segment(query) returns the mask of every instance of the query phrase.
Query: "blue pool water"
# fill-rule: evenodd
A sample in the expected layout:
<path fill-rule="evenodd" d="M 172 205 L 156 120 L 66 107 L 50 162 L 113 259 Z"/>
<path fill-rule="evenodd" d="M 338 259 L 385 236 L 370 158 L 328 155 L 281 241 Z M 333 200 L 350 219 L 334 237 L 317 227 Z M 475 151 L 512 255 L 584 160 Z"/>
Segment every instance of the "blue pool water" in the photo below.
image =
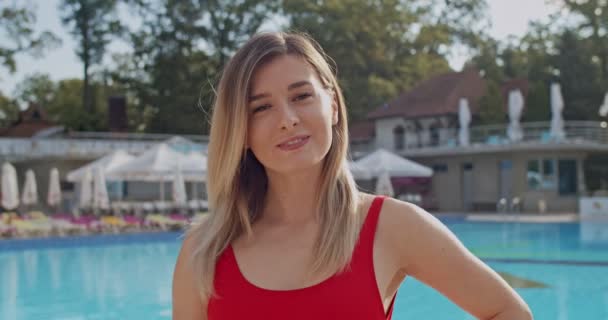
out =
<path fill-rule="evenodd" d="M 120 236 L 100 236 L 81 238 L 47 240 L 0 240 L 0 320 L 65 319 L 171 319 L 171 278 L 180 243 L 177 232 Z M 581 225 L 577 223 L 557 224 L 481 223 L 466 222 L 462 219 L 444 219 L 444 223 L 458 236 L 469 249 L 489 264 L 494 270 L 544 284 L 546 288 L 518 288 L 517 290 L 530 306 L 536 319 L 566 320 L 571 319 L 608 319 L 608 241 L 602 239 L 601 230 L 608 230 L 608 224 Z M 394 319 L 474 319 L 434 290 L 409 277 L 400 288 L 395 306 Z"/>

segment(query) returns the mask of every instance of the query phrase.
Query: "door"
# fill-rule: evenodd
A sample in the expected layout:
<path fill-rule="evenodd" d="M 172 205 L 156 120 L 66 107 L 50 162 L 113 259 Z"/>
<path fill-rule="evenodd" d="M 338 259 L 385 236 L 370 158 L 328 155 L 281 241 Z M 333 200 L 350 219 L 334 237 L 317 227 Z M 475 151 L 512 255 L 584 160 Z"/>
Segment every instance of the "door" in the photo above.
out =
<path fill-rule="evenodd" d="M 473 190 L 473 163 L 463 163 L 462 166 L 462 191 L 463 209 L 468 212 L 472 210 Z"/>
<path fill-rule="evenodd" d="M 503 198 L 509 200 L 511 199 L 513 194 L 512 171 L 513 163 L 512 165 L 512 160 L 501 160 L 499 163 L 499 200 Z"/>

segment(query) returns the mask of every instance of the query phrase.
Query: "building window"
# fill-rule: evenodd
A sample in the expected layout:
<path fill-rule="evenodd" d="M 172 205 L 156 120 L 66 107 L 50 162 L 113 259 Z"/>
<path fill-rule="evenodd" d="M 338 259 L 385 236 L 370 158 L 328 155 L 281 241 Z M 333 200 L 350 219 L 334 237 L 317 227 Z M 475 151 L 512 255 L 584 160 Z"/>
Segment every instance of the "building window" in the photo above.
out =
<path fill-rule="evenodd" d="M 402 126 L 398 126 L 393 129 L 394 138 L 394 149 L 397 150 L 403 150 L 404 146 L 404 141 L 405 131 L 403 127 Z"/>
<path fill-rule="evenodd" d="M 554 190 L 556 187 L 556 180 L 555 159 L 535 159 L 528 161 L 527 170 L 527 176 L 528 188 L 531 190 Z"/>
<path fill-rule="evenodd" d="M 558 190 L 560 195 L 575 195 L 578 189 L 577 186 L 577 169 L 576 160 L 559 160 L 558 164 L 559 176 L 559 186 Z"/>
<path fill-rule="evenodd" d="M 432 167 L 434 173 L 444 173 L 448 171 L 448 168 L 446 164 L 433 164 Z"/>
<path fill-rule="evenodd" d="M 440 141 L 440 134 L 439 132 L 440 128 L 436 126 L 432 126 L 429 130 L 430 130 L 430 142 L 432 146 L 438 146 Z"/>

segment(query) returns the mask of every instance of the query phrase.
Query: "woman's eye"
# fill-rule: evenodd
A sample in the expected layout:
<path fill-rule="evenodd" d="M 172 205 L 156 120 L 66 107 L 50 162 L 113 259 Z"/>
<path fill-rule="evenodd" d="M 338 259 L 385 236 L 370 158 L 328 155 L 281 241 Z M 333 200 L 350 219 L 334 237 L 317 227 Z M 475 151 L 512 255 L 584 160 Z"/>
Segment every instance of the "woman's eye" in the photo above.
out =
<path fill-rule="evenodd" d="M 293 99 L 296 101 L 300 101 L 308 98 L 312 96 L 313 95 L 309 93 L 305 93 L 303 94 L 298 95 Z"/>
<path fill-rule="evenodd" d="M 271 106 L 268 105 L 264 105 L 254 108 L 252 112 L 255 113 L 265 110 Z"/>

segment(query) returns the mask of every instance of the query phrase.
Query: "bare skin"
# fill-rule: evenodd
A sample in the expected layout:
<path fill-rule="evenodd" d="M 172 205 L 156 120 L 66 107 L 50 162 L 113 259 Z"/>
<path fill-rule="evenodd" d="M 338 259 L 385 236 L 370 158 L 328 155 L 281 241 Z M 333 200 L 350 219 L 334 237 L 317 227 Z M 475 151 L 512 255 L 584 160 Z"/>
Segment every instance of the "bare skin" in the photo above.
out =
<path fill-rule="evenodd" d="M 232 242 L 240 270 L 247 280 L 258 287 L 275 290 L 288 290 L 313 286 L 331 276 L 335 271 L 330 270 L 312 278 L 305 277 L 308 271 L 304 269 L 312 260 L 312 245 L 319 229 L 314 210 L 315 187 L 320 179 L 320 164 L 329 147 L 331 128 L 336 122 L 336 109 L 332 94 L 321 85 L 314 71 L 305 61 L 285 55 L 274 60 L 257 71 L 253 80 L 253 96 L 258 97 L 250 104 L 251 116 L 248 126 L 248 145 L 266 169 L 269 184 L 265 206 L 259 220 L 253 225 L 254 237 L 240 236 Z M 374 241 L 374 263 L 377 283 L 385 311 L 397 289 L 408 274 L 433 287 L 470 313 L 480 319 L 532 319 L 530 311 L 521 298 L 493 271 L 469 252 L 452 233 L 429 213 L 413 205 L 393 199 L 387 199 L 382 207 Z M 206 320 L 206 297 L 200 298 L 193 283 L 195 276 L 186 262 L 192 251 L 192 243 L 186 238 L 179 254 L 173 280 L 173 320 Z M 309 143 L 297 150 L 286 151 L 276 146 L 286 140 L 297 135 L 310 135 Z M 357 213 L 365 216 L 373 198 L 369 195 L 360 194 L 362 201 Z"/>

